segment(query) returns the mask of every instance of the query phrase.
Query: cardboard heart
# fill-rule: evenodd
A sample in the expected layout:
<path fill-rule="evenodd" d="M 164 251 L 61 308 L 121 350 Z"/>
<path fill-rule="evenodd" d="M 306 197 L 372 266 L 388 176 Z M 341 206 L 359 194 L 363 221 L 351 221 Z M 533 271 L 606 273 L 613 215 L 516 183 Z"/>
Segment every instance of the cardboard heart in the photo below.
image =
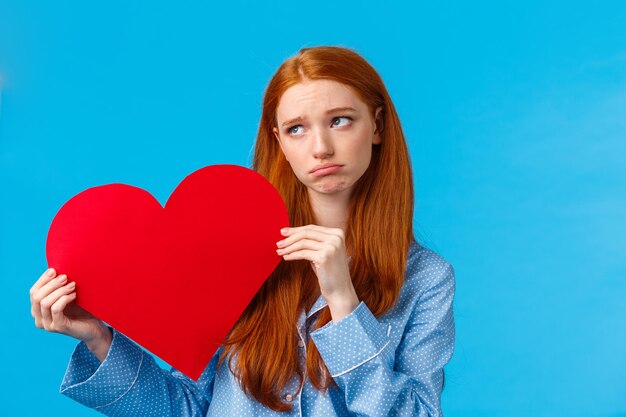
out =
<path fill-rule="evenodd" d="M 48 264 L 76 283 L 77 304 L 124 334 L 192 379 L 197 380 L 220 344 L 262 284 L 282 259 L 277 253 L 275 243 L 283 238 L 279 229 L 289 226 L 288 211 L 279 193 L 263 176 L 247 168 L 234 165 L 213 165 L 198 170 L 186 177 L 176 188 L 163 208 L 153 196 L 143 189 L 123 184 L 110 184 L 87 189 L 66 202 L 53 219 L 48 234 L 46 248 Z"/>

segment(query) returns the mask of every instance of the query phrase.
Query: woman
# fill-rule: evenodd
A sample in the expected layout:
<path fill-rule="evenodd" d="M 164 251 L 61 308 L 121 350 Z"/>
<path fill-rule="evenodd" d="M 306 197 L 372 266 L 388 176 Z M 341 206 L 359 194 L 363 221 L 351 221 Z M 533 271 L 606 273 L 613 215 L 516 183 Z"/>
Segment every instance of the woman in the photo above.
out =
<path fill-rule="evenodd" d="M 54 270 L 46 272 L 31 289 L 32 312 L 38 327 L 81 339 L 72 355 L 60 392 L 105 414 L 115 416 L 222 416 L 283 415 L 283 411 L 306 416 L 383 416 L 394 415 L 439 416 L 444 366 L 452 355 L 454 343 L 453 297 L 455 288 L 453 267 L 441 257 L 415 241 L 412 228 L 413 190 L 408 150 L 396 111 L 379 75 L 358 53 L 342 47 L 321 47 L 305 48 L 281 65 L 266 89 L 252 168 L 277 187 L 288 207 L 291 227 L 281 232 L 285 238 L 276 244 L 282 261 L 251 302 L 196 383 L 173 369 L 161 370 L 152 357 L 124 336 L 73 304 L 76 288 Z"/>

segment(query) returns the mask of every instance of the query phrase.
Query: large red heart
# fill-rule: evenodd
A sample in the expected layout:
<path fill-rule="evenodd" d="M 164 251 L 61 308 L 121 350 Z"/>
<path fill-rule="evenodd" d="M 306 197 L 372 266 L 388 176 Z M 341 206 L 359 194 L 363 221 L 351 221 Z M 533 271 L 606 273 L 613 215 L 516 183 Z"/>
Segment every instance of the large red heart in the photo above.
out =
<path fill-rule="evenodd" d="M 234 165 L 215 165 L 200 169 L 186 177 L 170 196 L 164 209 L 150 193 L 137 187 L 121 184 L 111 184 L 88 189 L 71 198 L 57 213 L 49 229 L 46 248 L 48 264 L 76 283 L 78 305 L 104 321 L 191 378 L 197 380 L 220 344 L 257 291 L 281 260 L 277 254 L 275 242 L 281 239 L 280 229 L 289 225 L 288 211 L 277 190 L 261 175 L 247 168 Z"/>

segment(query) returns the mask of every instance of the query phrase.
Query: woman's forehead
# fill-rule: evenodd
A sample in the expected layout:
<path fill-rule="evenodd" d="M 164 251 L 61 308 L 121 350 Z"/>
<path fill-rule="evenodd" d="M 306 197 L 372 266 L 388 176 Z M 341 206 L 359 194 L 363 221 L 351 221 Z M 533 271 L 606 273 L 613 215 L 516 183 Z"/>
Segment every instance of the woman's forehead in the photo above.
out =
<path fill-rule="evenodd" d="M 333 80 L 308 80 L 296 84 L 287 89 L 281 96 L 277 110 L 277 116 L 280 118 L 288 118 L 301 116 L 300 112 L 315 113 L 324 113 L 333 109 L 346 109 L 351 108 L 357 111 L 363 110 L 366 106 L 351 87 Z"/>

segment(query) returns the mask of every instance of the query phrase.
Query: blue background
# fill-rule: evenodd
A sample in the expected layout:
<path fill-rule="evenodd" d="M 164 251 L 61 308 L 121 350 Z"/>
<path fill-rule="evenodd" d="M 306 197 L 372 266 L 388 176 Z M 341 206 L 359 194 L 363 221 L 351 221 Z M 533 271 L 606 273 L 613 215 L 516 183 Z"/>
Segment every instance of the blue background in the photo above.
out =
<path fill-rule="evenodd" d="M 0 75 L 2 79 L 0 113 L 0 167 L 1 193 L 0 254 L 2 281 L 0 357 L 3 363 L 1 415 L 93 416 L 98 414 L 57 393 L 75 340 L 34 328 L 27 291 L 46 267 L 44 247 L 48 226 L 60 205 L 87 187 L 120 181 L 147 189 L 163 203 L 180 180 L 199 167 L 222 162 L 250 166 L 264 87 L 279 64 L 303 46 L 330 44 L 355 48 L 379 70 L 398 109 L 410 147 L 416 187 L 415 227 L 422 241 L 455 265 L 457 284 L 455 304 L 457 343 L 454 356 L 447 368 L 443 404 L 445 416 L 626 416 L 626 254 L 626 3 L 619 1 L 427 2 L 384 5 L 379 2 L 239 2 L 221 3 L 145 1 L 125 2 L 37 2 L 0 0 Z"/>

